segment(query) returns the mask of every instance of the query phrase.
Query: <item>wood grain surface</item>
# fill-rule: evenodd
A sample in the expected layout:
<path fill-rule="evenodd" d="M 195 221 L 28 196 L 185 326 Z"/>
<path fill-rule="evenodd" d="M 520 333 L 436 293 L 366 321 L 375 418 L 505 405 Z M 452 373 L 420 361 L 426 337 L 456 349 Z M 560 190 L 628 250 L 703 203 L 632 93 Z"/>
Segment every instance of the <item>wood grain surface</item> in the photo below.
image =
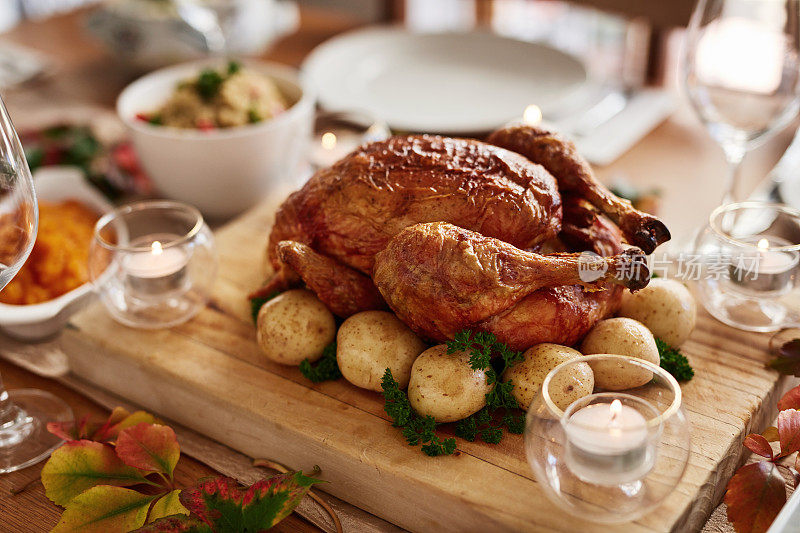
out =
<path fill-rule="evenodd" d="M 523 452 L 521 436 L 509 436 L 498 446 L 460 441 L 458 456 L 432 459 L 407 446 L 399 432 L 388 422 L 380 395 L 353 387 L 343 380 L 313 385 L 295 369 L 266 361 L 257 347 L 246 294 L 263 279 L 263 246 L 280 194 L 216 232 L 220 258 L 220 273 L 212 303 L 194 319 L 172 330 L 145 332 L 116 325 L 98 305 L 74 317 L 71 328 L 65 332 L 64 347 L 74 373 L 252 456 L 266 456 L 305 468 L 310 464 L 319 464 L 330 483 L 329 492 L 398 525 L 413 530 L 467 530 L 477 528 L 562 531 L 601 529 L 555 511 L 534 481 Z M 696 370 L 696 377 L 684 387 L 684 404 L 692 425 L 693 439 L 688 469 L 680 485 L 660 508 L 634 523 L 619 527 L 618 531 L 698 530 L 721 498 L 727 481 L 742 458 L 741 441 L 754 428 L 760 428 L 775 416 L 777 400 L 787 381 L 766 368 L 768 336 L 735 331 L 701 313 L 695 332 L 683 348 Z"/>

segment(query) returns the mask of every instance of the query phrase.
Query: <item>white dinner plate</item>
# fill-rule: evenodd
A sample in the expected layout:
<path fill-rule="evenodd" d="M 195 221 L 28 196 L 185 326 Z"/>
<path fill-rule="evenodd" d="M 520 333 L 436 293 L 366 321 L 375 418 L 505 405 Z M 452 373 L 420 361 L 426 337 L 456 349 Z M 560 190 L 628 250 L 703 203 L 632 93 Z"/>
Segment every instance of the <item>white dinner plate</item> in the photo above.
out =
<path fill-rule="evenodd" d="M 394 26 L 353 31 L 334 38 L 317 47 L 303 63 L 303 74 L 316 89 L 321 107 L 333 110 L 364 109 L 383 119 L 394 129 L 448 133 L 488 131 L 521 115 L 527 105 L 537 104 L 545 113 L 587 83 L 587 73 L 583 64 L 572 56 L 542 44 L 524 42 L 484 32 L 429 34 L 416 34 Z"/>

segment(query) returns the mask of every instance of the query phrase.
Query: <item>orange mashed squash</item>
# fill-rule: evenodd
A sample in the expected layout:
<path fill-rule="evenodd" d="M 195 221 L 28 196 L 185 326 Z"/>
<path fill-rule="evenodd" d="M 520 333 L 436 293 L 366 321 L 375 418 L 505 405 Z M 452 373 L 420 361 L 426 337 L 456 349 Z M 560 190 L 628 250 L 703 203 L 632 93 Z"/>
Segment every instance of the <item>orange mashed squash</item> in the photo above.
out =
<path fill-rule="evenodd" d="M 88 257 L 95 223 L 99 219 L 99 215 L 78 201 L 69 200 L 56 203 L 39 201 L 39 225 L 37 238 L 30 256 L 19 272 L 0 293 L 0 302 L 15 305 L 25 305 L 41 303 L 58 297 L 74 289 L 88 281 Z M 6 246 L 13 246 L 14 243 L 0 242 L 0 249 Z"/>

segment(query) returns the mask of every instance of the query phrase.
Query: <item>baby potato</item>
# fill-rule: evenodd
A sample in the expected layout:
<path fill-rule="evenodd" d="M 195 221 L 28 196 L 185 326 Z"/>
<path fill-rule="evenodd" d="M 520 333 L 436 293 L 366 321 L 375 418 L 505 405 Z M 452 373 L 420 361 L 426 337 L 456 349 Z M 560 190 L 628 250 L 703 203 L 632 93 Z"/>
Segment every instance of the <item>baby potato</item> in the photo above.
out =
<path fill-rule="evenodd" d="M 540 388 L 547 374 L 554 368 L 563 362 L 582 356 L 580 352 L 569 347 L 548 343 L 543 343 L 531 347 L 523 353 L 523 360 L 505 370 L 502 377 L 504 381 L 512 381 L 514 385 L 512 393 L 522 409 L 527 409 Z M 594 377 L 591 369 L 587 363 L 578 363 L 571 366 L 566 370 L 557 374 L 551 382 L 549 389 L 550 397 L 557 406 L 563 410 L 576 400 L 592 393 L 594 385 Z"/>
<path fill-rule="evenodd" d="M 394 378 L 404 390 L 408 385 L 412 366 L 415 360 L 426 348 L 426 344 L 392 313 L 383 311 L 365 311 L 351 316 L 341 325 L 337 334 L 337 359 L 339 368 L 345 378 L 355 386 L 381 392 L 381 380 L 386 368 L 390 369 Z"/>
<path fill-rule="evenodd" d="M 271 360 L 284 365 L 299 365 L 305 358 L 313 362 L 321 357 L 324 347 L 334 340 L 336 332 L 335 318 L 332 314 L 312 292 L 302 289 L 297 289 L 284 292 L 268 301 L 259 311 L 257 319 L 257 341 L 264 354 Z"/>
<path fill-rule="evenodd" d="M 660 358 L 653 334 L 641 323 L 633 319 L 621 317 L 601 320 L 585 337 L 580 350 L 585 354 L 609 354 L 622 355 L 642 359 L 659 366 Z M 652 372 L 644 368 L 634 367 L 618 361 L 597 361 L 589 363 L 594 373 L 595 385 L 608 390 L 623 390 L 643 385 L 652 379 Z"/>
<path fill-rule="evenodd" d="M 697 310 L 695 301 L 690 291 L 681 283 L 674 280 L 657 278 L 651 280 L 647 287 L 635 293 L 626 292 L 618 316 L 635 319 L 648 327 L 653 334 L 671 346 L 678 346 L 685 342 L 695 327 Z"/>
<path fill-rule="evenodd" d="M 448 354 L 446 345 L 437 345 L 425 351 L 417 358 L 412 367 L 408 391 L 408 397 L 412 408 L 422 416 L 430 415 L 439 423 L 458 421 L 465 418 L 481 409 L 485 404 L 485 395 L 492 389 L 486 382 L 485 372 L 472 369 L 469 364 L 469 354 L 462 351 Z"/>

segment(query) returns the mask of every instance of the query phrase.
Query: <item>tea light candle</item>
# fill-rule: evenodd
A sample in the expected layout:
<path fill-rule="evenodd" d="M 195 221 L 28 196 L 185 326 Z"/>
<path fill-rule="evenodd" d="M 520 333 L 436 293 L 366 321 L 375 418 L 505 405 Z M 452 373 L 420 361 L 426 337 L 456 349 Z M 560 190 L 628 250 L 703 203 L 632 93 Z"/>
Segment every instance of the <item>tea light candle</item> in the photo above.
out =
<path fill-rule="evenodd" d="M 635 408 L 625 405 L 617 398 L 610 402 L 594 403 L 573 413 L 566 422 L 567 448 L 566 462 L 572 472 L 584 481 L 601 485 L 616 485 L 642 479 L 653 467 L 655 455 L 649 443 L 647 422 L 644 416 Z"/>
<path fill-rule="evenodd" d="M 180 247 L 165 246 L 161 243 L 176 236 L 155 236 L 138 239 L 134 246 L 142 246 L 142 242 L 149 242 L 151 250 L 147 251 L 134 252 L 125 258 L 124 262 L 129 284 L 135 292 L 148 295 L 160 295 L 181 288 L 185 280 L 185 268 L 189 259 L 187 253 Z"/>
<path fill-rule="evenodd" d="M 775 236 L 763 237 L 757 236 L 741 240 L 748 243 L 756 245 L 757 251 L 753 252 L 744 252 L 733 258 L 730 268 L 730 280 L 740 287 L 755 292 L 784 292 L 792 288 L 798 261 L 798 253 L 775 250 L 770 248 L 786 246 L 792 244 L 786 240 Z"/>
<path fill-rule="evenodd" d="M 361 143 L 362 139 L 360 135 L 346 130 L 339 129 L 324 132 L 320 135 L 315 137 L 309 157 L 310 163 L 316 168 L 324 168 L 332 165 L 357 148 Z"/>

